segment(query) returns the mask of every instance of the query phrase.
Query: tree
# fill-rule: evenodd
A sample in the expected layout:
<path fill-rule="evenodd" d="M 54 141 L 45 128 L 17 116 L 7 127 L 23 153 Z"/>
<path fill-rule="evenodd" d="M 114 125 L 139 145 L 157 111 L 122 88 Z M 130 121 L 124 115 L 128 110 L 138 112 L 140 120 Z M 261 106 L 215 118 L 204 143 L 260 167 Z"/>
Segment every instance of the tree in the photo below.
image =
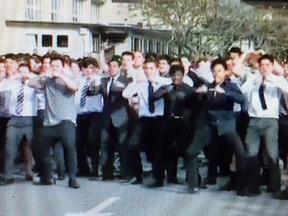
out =
<path fill-rule="evenodd" d="M 284 41 L 285 26 L 286 24 L 282 16 L 278 15 L 276 20 L 276 15 L 273 14 L 273 20 L 265 19 L 267 11 L 247 5 L 238 0 L 231 1 L 225 0 L 142 0 L 142 4 L 136 4 L 132 6 L 133 10 L 139 9 L 145 21 L 151 29 L 170 29 L 172 33 L 172 39 L 171 44 L 180 47 L 181 53 L 189 54 L 197 57 L 208 54 L 219 55 L 224 55 L 232 44 L 236 41 L 246 40 L 250 40 L 258 46 L 263 46 L 275 52 L 285 48 L 275 45 L 280 45 L 279 41 Z M 283 29 L 280 34 L 279 29 Z"/>

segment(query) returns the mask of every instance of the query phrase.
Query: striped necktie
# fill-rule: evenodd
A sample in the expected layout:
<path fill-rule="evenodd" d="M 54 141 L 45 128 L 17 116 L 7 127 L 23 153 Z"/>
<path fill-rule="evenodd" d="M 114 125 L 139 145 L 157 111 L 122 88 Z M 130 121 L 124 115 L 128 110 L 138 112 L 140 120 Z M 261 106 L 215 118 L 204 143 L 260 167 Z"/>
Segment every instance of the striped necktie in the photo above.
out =
<path fill-rule="evenodd" d="M 17 114 L 21 114 L 21 113 L 23 110 L 24 94 L 24 85 L 22 82 L 20 89 L 20 90 L 17 97 L 16 112 Z"/>
<path fill-rule="evenodd" d="M 90 78 L 87 78 L 82 90 L 81 95 L 80 102 L 80 106 L 83 107 L 84 107 L 86 103 L 86 99 L 87 93 L 89 89 L 90 85 Z"/>

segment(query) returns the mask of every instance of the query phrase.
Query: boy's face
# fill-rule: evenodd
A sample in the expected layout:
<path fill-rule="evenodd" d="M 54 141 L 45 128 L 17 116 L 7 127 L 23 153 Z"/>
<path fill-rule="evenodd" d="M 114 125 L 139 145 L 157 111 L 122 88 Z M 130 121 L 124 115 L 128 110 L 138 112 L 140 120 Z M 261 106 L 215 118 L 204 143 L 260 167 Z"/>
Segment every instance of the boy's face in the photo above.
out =
<path fill-rule="evenodd" d="M 182 83 L 183 82 L 183 78 L 184 76 L 182 72 L 183 71 L 176 71 L 172 76 L 173 83 L 174 85 L 178 85 Z"/>
<path fill-rule="evenodd" d="M 216 84 L 219 85 L 217 84 L 221 85 L 225 80 L 226 76 L 226 71 L 223 65 L 222 64 L 218 64 L 214 66 L 213 70 L 213 74 L 215 81 Z"/>
<path fill-rule="evenodd" d="M 114 77 L 118 75 L 120 71 L 120 67 L 118 63 L 119 62 L 113 61 L 109 63 L 109 75 L 112 77 Z"/>
<path fill-rule="evenodd" d="M 29 68 L 25 66 L 21 66 L 19 69 L 19 73 L 22 75 L 28 75 L 30 72 Z"/>
<path fill-rule="evenodd" d="M 5 59 L 5 65 L 6 73 L 9 77 L 9 75 L 13 75 L 17 73 L 18 72 L 18 68 L 19 66 L 17 61 L 15 60 L 9 59 Z"/>
<path fill-rule="evenodd" d="M 122 58 L 122 65 L 123 69 L 128 69 L 132 68 L 134 62 L 133 61 L 133 57 L 130 55 L 124 55 Z"/>
<path fill-rule="evenodd" d="M 46 72 L 50 70 L 51 68 L 51 64 L 50 66 L 51 62 L 51 59 L 49 58 L 45 58 L 44 60 L 43 58 L 42 69 L 45 73 Z"/>
<path fill-rule="evenodd" d="M 63 68 L 63 65 L 61 60 L 55 59 L 57 60 L 53 60 L 51 63 L 51 67 L 53 72 L 62 72 Z"/>
<path fill-rule="evenodd" d="M 134 65 L 137 69 L 137 67 L 142 67 L 144 60 L 143 54 L 140 52 L 135 52 L 134 55 Z"/>
<path fill-rule="evenodd" d="M 166 61 L 168 60 L 161 59 L 163 60 L 159 60 L 158 63 L 158 69 L 160 74 L 165 74 L 169 72 L 170 66 L 168 62 Z"/>
<path fill-rule="evenodd" d="M 235 53 L 231 52 L 230 54 L 229 52 L 229 57 L 230 57 L 232 61 L 232 65 L 234 66 L 235 65 L 239 62 L 241 55 L 239 53 Z"/>
<path fill-rule="evenodd" d="M 73 62 L 72 64 L 71 62 L 71 67 L 70 67 L 72 72 L 74 72 L 72 73 L 77 75 L 79 73 L 80 69 L 77 63 Z"/>
<path fill-rule="evenodd" d="M 151 76 L 156 76 L 157 74 L 157 70 L 156 63 L 152 62 L 147 62 L 144 67 L 144 71 L 146 75 L 146 76 L 150 77 Z"/>
<path fill-rule="evenodd" d="M 264 78 L 270 74 L 271 73 L 272 73 L 274 67 L 274 63 L 273 63 L 268 59 L 262 59 L 259 65 L 259 69 L 261 74 Z"/>
<path fill-rule="evenodd" d="M 96 70 L 96 67 L 92 64 L 90 64 L 90 66 L 89 64 L 87 68 L 85 68 L 85 73 L 86 77 L 91 77 L 95 74 Z"/>

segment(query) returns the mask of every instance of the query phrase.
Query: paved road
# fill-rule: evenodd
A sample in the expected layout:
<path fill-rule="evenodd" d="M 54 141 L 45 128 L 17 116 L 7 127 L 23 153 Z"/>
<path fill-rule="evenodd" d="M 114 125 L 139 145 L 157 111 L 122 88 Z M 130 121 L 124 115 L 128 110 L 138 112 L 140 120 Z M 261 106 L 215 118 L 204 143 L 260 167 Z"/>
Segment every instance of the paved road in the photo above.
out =
<path fill-rule="evenodd" d="M 34 185 L 30 182 L 21 181 L 15 184 L 0 187 L 0 216 L 86 216 L 102 216 L 106 215 L 129 216 L 211 216 L 241 216 L 245 215 L 250 216 L 288 216 L 288 201 L 281 201 L 272 199 L 270 194 L 263 192 L 258 196 L 253 198 L 236 196 L 234 192 L 228 192 L 218 191 L 216 186 L 203 190 L 199 194 L 193 195 L 180 193 L 185 185 L 166 185 L 162 188 L 156 189 L 148 189 L 142 186 L 136 185 L 124 186 L 120 185 L 120 180 L 106 182 L 100 181 L 93 181 L 83 178 L 78 178 L 82 188 L 75 190 L 67 187 L 67 179 L 64 181 L 57 181 L 56 185 L 50 186 L 40 186 Z M 99 214 L 101 213 L 112 213 L 110 214 Z"/>

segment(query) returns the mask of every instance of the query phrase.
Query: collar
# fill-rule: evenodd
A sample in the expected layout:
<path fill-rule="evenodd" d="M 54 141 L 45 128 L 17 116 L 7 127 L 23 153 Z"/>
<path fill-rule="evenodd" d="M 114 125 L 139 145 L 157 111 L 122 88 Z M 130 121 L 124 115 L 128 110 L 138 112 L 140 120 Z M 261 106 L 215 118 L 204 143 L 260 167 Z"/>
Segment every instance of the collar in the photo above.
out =
<path fill-rule="evenodd" d="M 120 73 L 117 73 L 119 74 L 113 77 L 110 76 L 109 79 L 110 83 L 112 79 L 113 78 L 115 83 L 116 79 L 117 81 L 120 75 Z"/>

